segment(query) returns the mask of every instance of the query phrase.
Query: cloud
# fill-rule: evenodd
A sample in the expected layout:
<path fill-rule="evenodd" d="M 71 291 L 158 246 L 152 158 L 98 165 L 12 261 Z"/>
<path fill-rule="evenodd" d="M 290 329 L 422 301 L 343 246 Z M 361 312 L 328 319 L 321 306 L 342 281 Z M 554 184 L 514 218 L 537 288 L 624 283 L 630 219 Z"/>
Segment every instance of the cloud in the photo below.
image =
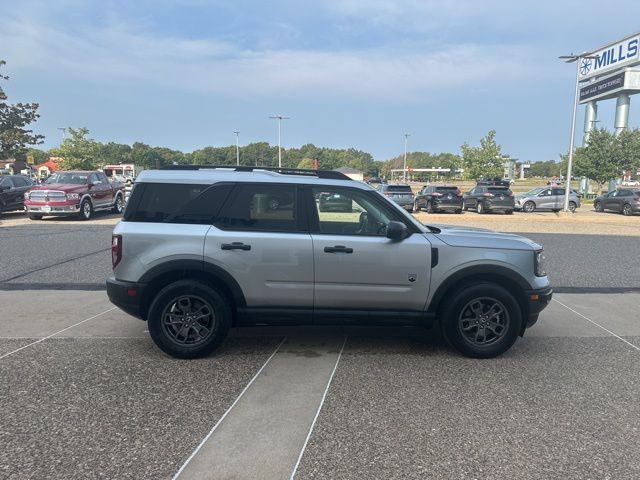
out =
<path fill-rule="evenodd" d="M 532 74 L 534 62 L 525 63 L 521 61 L 526 53 L 521 46 L 484 46 L 471 43 L 454 45 L 413 44 L 409 46 L 350 49 L 336 51 L 280 49 L 243 49 L 227 42 L 209 39 L 192 40 L 133 30 L 122 24 L 112 23 L 102 26 L 93 25 L 71 31 L 30 20 L 5 18 L 0 21 L 0 44 L 6 45 L 5 54 L 12 67 L 44 72 L 69 79 L 111 84 L 156 86 L 170 90 L 189 91 L 239 97 L 248 99 L 272 96 L 283 98 L 302 97 L 312 94 L 331 97 L 383 101 L 425 101 L 446 91 L 468 88 L 477 89 L 490 82 L 493 86 L 521 81 Z"/>

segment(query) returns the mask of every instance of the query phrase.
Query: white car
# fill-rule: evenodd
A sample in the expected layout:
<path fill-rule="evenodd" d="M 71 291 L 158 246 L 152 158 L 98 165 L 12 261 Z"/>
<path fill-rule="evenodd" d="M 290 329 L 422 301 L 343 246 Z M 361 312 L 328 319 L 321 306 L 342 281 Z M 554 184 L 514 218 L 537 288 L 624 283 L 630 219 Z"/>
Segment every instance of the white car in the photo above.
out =
<path fill-rule="evenodd" d="M 623 186 L 640 186 L 640 180 L 627 180 L 629 181 L 624 181 L 620 184 Z"/>

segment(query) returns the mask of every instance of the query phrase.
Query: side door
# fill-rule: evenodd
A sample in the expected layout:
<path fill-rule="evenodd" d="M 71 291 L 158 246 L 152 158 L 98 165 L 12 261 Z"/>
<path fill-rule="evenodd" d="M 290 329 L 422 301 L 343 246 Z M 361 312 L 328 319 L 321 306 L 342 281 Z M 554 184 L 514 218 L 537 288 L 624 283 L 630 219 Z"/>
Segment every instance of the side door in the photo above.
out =
<path fill-rule="evenodd" d="M 399 311 L 422 312 L 429 291 L 431 264 L 431 250 L 429 240 L 421 233 L 417 232 L 402 241 L 394 241 L 386 238 L 386 227 L 391 220 L 401 221 L 415 231 L 416 227 L 375 193 L 347 187 L 310 186 L 305 197 L 309 203 L 310 228 L 312 235 L 315 272 L 314 309 L 316 321 L 322 322 L 323 317 L 335 318 L 336 310 L 348 316 L 350 311 L 369 312 Z M 320 193 L 338 194 L 351 199 L 352 207 L 349 212 L 321 212 L 313 199 Z"/>
<path fill-rule="evenodd" d="M 26 177 L 21 176 L 13 177 L 14 187 L 13 191 L 14 193 L 12 204 L 12 208 L 18 210 L 23 208 L 24 204 L 24 194 L 31 186 L 30 180 Z"/>
<path fill-rule="evenodd" d="M 468 208 L 476 208 L 477 204 L 477 195 L 481 187 L 476 187 L 469 191 L 464 199 L 465 206 Z"/>
<path fill-rule="evenodd" d="M 541 192 L 537 195 L 536 204 L 536 209 L 545 210 L 555 209 L 555 199 L 552 193 L 552 189 L 546 189 Z"/>
<path fill-rule="evenodd" d="M 617 196 L 619 192 L 618 190 L 615 190 L 611 192 L 608 192 L 604 199 L 603 204 L 604 202 L 604 209 L 617 211 L 618 210 L 617 203 Z"/>
<path fill-rule="evenodd" d="M 108 200 L 107 201 L 108 192 L 104 189 L 109 186 L 104 184 L 100 179 L 97 173 L 94 172 L 89 175 L 88 181 L 89 193 L 93 203 L 94 209 L 104 208 Z"/>
<path fill-rule="evenodd" d="M 304 212 L 300 204 L 300 187 L 293 184 L 254 183 L 239 183 L 233 190 L 206 236 L 204 247 L 204 261 L 225 271 L 235 279 L 244 294 L 247 309 L 266 309 L 282 311 L 289 309 L 309 309 L 309 323 L 313 304 L 313 248 Z"/>
<path fill-rule="evenodd" d="M 631 191 L 627 189 L 621 189 L 616 197 L 617 201 L 617 210 L 618 212 L 622 212 L 624 205 L 624 204 L 629 202 L 631 196 L 633 195 Z"/>

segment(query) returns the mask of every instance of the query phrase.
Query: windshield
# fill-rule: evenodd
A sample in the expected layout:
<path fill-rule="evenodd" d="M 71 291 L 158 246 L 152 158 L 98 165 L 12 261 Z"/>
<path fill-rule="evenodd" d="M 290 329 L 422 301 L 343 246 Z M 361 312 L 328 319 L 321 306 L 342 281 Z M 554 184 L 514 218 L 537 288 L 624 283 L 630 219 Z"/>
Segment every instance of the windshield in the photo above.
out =
<path fill-rule="evenodd" d="M 88 175 L 70 172 L 65 172 L 61 173 L 55 173 L 48 178 L 45 182 L 45 184 L 77 184 L 79 185 L 88 183 Z"/>
<path fill-rule="evenodd" d="M 412 191 L 410 186 L 406 185 L 392 185 L 387 187 L 387 191 L 392 192 L 411 193 Z"/>

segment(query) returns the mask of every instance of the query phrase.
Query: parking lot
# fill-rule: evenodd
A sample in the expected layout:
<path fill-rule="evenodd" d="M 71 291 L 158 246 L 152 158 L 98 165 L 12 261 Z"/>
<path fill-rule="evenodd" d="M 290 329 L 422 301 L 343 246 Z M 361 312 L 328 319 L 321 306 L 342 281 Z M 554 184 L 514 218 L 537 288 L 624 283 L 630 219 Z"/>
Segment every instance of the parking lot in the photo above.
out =
<path fill-rule="evenodd" d="M 110 272 L 109 239 L 117 217 L 104 214 L 89 222 L 66 220 L 25 221 L 21 215 L 4 215 L 0 224 L 3 254 L 0 282 L 1 323 L 0 346 L 1 403 L 0 432 L 0 477 L 5 478 L 265 478 L 457 478 L 591 478 L 632 479 L 640 477 L 640 325 L 637 320 L 640 301 L 640 219 L 584 211 L 567 218 L 552 213 L 525 215 L 418 215 L 420 221 L 445 224 L 458 223 L 521 233 L 545 245 L 555 296 L 538 323 L 502 357 L 481 361 L 461 357 L 424 332 L 414 329 L 368 328 L 304 328 L 236 329 L 217 354 L 203 360 L 181 361 L 167 357 L 154 346 L 143 323 L 111 306 L 104 291 L 104 279 Z"/>

